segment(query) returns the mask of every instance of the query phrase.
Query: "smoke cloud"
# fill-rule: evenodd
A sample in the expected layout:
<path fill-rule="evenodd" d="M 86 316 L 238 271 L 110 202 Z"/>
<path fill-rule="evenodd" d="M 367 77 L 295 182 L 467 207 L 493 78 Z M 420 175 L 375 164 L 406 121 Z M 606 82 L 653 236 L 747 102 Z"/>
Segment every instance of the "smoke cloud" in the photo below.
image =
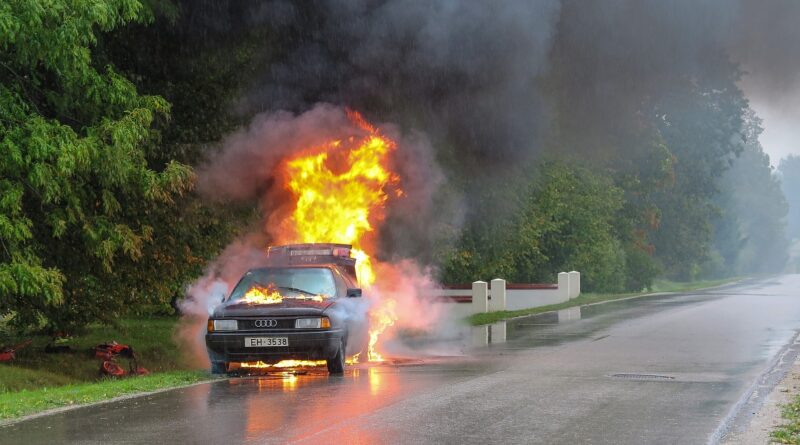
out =
<path fill-rule="evenodd" d="M 244 273 L 251 268 L 264 264 L 266 257 L 265 249 L 256 247 L 264 243 L 263 235 L 259 233 L 252 233 L 233 243 L 226 248 L 215 261 L 208 266 L 203 276 L 190 285 L 186 292 L 186 297 L 178 303 L 179 309 L 183 316 L 176 331 L 175 338 L 183 346 L 182 350 L 187 352 L 187 358 L 193 365 L 207 367 L 209 363 L 205 348 L 204 338 L 206 321 L 213 310 L 232 290 L 235 285 Z"/>
<path fill-rule="evenodd" d="M 782 94 L 797 88 L 800 69 L 800 5 L 792 0 L 759 1 L 755 0 L 612 0 L 590 3 L 573 0 L 543 0 L 504 2 L 481 2 L 390 0 L 342 0 L 305 2 L 224 0 L 215 2 L 190 2 L 185 9 L 187 34 L 220 39 L 256 28 L 269 30 L 269 38 L 264 41 L 261 74 L 239 101 L 238 110 L 245 116 L 279 110 L 304 112 L 319 102 L 348 105 L 366 113 L 370 117 L 402 124 L 404 130 L 415 129 L 427 135 L 437 149 L 436 156 L 452 180 L 472 178 L 486 167 L 513 165 L 532 158 L 539 151 L 543 139 L 563 137 L 549 133 L 553 113 L 577 113 L 575 130 L 614 130 L 615 116 L 629 117 L 631 108 L 666 93 L 671 80 L 689 77 L 697 78 L 739 64 L 745 73 L 742 85 L 749 96 L 761 103 L 773 98 L 782 108 L 796 107 L 799 94 Z M 554 82 L 558 88 L 575 89 L 573 109 L 558 111 L 546 97 Z M 467 193 L 482 188 L 485 177 L 465 186 Z"/>
<path fill-rule="evenodd" d="M 800 5 L 789 1 L 762 2 L 750 0 L 671 1 L 643 0 L 616 0 L 592 3 L 564 0 L 551 57 L 550 83 L 569 99 L 560 105 L 562 115 L 568 115 L 574 124 L 555 138 L 570 141 L 572 134 L 581 134 L 578 143 L 563 145 L 570 150 L 590 150 L 601 156 L 621 139 L 630 138 L 631 122 L 637 122 L 637 113 L 660 101 L 681 101 L 676 96 L 681 82 L 718 90 L 741 87 L 748 98 L 758 103 L 798 110 L 798 95 L 786 94 L 797 88 L 800 71 L 800 34 L 796 25 L 800 19 Z M 768 134 L 771 121 L 766 122 Z M 735 74 L 739 68 L 741 79 Z"/>
<path fill-rule="evenodd" d="M 463 223 L 480 217 L 487 211 L 502 213 L 505 209 L 471 208 L 467 197 L 501 186 L 529 173 L 525 167 L 547 146 L 568 154 L 603 156 L 633 138 L 642 110 L 670 97 L 682 82 L 705 82 L 727 87 L 722 78 L 738 63 L 745 72 L 742 87 L 761 103 L 797 83 L 800 7 L 792 1 L 718 0 L 703 1 L 617 0 L 593 2 L 546 0 L 507 2 L 480 2 L 389 0 L 338 0 L 305 2 L 269 1 L 247 8 L 232 0 L 230 11 L 239 18 L 224 21 L 271 28 L 275 39 L 265 43 L 266 57 L 259 76 L 236 107 L 243 116 L 278 110 L 304 112 L 320 102 L 347 105 L 365 113 L 369 119 L 396 122 L 406 135 L 416 132 L 429 140 L 434 149 L 432 156 L 445 172 L 433 200 L 444 210 L 426 225 L 456 234 Z M 421 232 L 402 232 L 384 236 L 389 252 L 404 246 L 399 239 Z M 554 128 L 553 121 L 568 116 L 568 125 Z M 430 239 L 428 228 L 418 246 Z M 787 107 L 797 108 L 793 94 Z M 498 170 L 504 174 L 486 174 Z"/>
<path fill-rule="evenodd" d="M 261 7 L 260 16 L 294 38 L 286 44 L 292 48 L 284 58 L 267 66 L 263 77 L 241 103 L 242 110 L 305 109 L 317 101 L 343 103 L 390 121 L 403 122 L 425 133 L 438 144 L 446 141 L 458 157 L 457 163 L 474 171 L 489 164 L 517 160 L 539 137 L 545 118 L 542 99 L 534 87 L 537 76 L 544 72 L 559 3 L 551 0 L 524 2 L 465 2 L 442 1 L 422 2 L 398 0 L 382 2 L 354 1 L 313 2 L 307 5 L 285 2 L 272 2 Z"/>
<path fill-rule="evenodd" d="M 348 118 L 346 109 L 328 104 L 318 104 L 308 111 L 297 115 L 284 111 L 257 115 L 248 126 L 229 136 L 222 142 L 220 150 L 198 169 L 198 192 L 210 200 L 251 202 L 259 206 L 262 214 L 262 222 L 257 229 L 233 243 L 212 263 L 204 275 L 187 289 L 187 298 L 179 305 L 186 316 L 185 324 L 179 332 L 179 338 L 200 357 L 204 356 L 202 336 L 205 320 L 247 270 L 266 264 L 266 249 L 280 234 L 282 226 L 294 209 L 294 199 L 282 183 L 282 161 L 337 140 L 366 136 L 367 132 Z M 439 316 L 435 310 L 430 310 L 420 296 L 435 286 L 431 273 L 406 258 L 429 248 L 425 226 L 431 218 L 433 207 L 432 195 L 443 180 L 427 138 L 415 131 L 406 137 L 395 125 L 379 125 L 381 132 L 397 143 L 390 159 L 391 171 L 398 175 L 403 198 L 389 200 L 386 218 L 374 228 L 385 238 L 386 253 L 374 259 L 379 281 L 362 299 L 348 299 L 337 304 L 338 316 L 353 326 L 365 326 L 377 317 L 387 318 L 395 324 L 383 335 L 392 336 L 398 328 L 420 329 L 429 325 Z M 352 353 L 361 350 L 366 338 L 351 340 Z M 382 258 L 390 259 L 394 263 L 381 262 Z M 317 240 L 324 243 L 337 240 Z"/>

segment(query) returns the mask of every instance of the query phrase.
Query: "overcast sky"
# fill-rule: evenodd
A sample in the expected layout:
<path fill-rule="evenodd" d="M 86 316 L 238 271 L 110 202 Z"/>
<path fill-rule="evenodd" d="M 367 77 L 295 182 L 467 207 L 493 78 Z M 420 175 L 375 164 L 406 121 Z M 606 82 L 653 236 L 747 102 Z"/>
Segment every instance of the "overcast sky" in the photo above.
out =
<path fill-rule="evenodd" d="M 800 89 L 796 88 L 792 91 L 787 91 L 782 97 L 773 97 L 761 95 L 754 91 L 748 91 L 746 81 L 743 86 L 752 106 L 760 117 L 764 120 L 764 131 L 760 138 L 763 148 L 770 157 L 773 166 L 777 166 L 781 159 L 790 154 L 800 155 L 800 106 Z"/>
<path fill-rule="evenodd" d="M 769 154 L 773 165 L 777 166 L 781 158 L 791 154 L 800 155 L 800 130 L 797 125 L 800 121 L 800 25 L 800 0 L 741 0 L 737 2 L 722 0 L 720 11 L 732 11 L 735 18 L 727 30 L 730 34 L 726 38 L 734 60 L 740 63 L 745 74 L 740 85 L 757 113 L 763 120 L 764 131 L 760 139 L 763 148 Z"/>

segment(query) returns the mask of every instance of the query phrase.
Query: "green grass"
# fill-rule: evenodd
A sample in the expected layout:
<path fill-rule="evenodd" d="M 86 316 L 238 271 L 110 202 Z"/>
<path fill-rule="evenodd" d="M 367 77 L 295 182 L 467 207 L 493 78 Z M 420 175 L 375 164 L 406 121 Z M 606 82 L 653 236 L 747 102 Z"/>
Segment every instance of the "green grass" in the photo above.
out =
<path fill-rule="evenodd" d="M 0 420 L 5 420 L 55 408 L 90 403 L 109 399 L 120 396 L 186 385 L 209 379 L 208 373 L 200 371 L 175 371 L 154 374 L 140 377 L 115 380 L 105 379 L 97 382 L 73 384 L 62 386 L 0 393 Z"/>
<path fill-rule="evenodd" d="M 0 367 L 0 394 L 36 388 L 61 386 L 80 382 L 77 379 L 50 371 L 26 368 L 13 365 L 4 365 Z"/>
<path fill-rule="evenodd" d="M 574 307 L 638 296 L 647 295 L 643 293 L 630 293 L 608 294 L 585 293 L 578 296 L 578 297 L 562 303 L 512 311 L 499 311 L 475 314 L 467 318 L 468 323 L 474 326 L 488 324 L 517 317 L 531 315 Z M 647 293 L 664 292 L 684 292 L 716 286 L 738 280 L 738 277 L 718 280 L 699 281 L 686 283 L 674 282 L 666 280 L 657 280 L 652 289 Z"/>
<path fill-rule="evenodd" d="M 116 326 L 90 325 L 84 334 L 75 336 L 67 342 L 72 350 L 66 353 L 50 354 L 44 352 L 44 347 L 52 340 L 44 335 L 22 338 L 15 340 L 32 339 L 31 345 L 18 351 L 17 357 L 13 362 L 0 364 L 0 419 L 7 419 L 53 408 L 99 401 L 124 395 L 183 385 L 210 378 L 207 373 L 199 370 L 185 357 L 174 339 L 178 319 L 173 317 L 122 319 Z M 101 361 L 93 356 L 93 346 L 112 340 L 132 346 L 138 357 L 138 365 L 147 368 L 152 374 L 145 376 L 124 378 L 116 380 L 101 377 L 99 370 Z M 120 357 L 117 362 L 124 368 L 128 369 L 128 360 Z"/>
<path fill-rule="evenodd" d="M 116 327 L 96 324 L 89 326 L 85 333 L 74 337 L 66 343 L 71 347 L 71 352 L 56 354 L 44 353 L 44 347 L 52 340 L 46 336 L 25 337 L 34 341 L 31 345 L 19 351 L 12 365 L 0 364 L 0 392 L 4 391 L 41 388 L 43 382 L 51 381 L 55 385 L 59 381 L 47 376 L 47 372 L 66 379 L 63 383 L 75 383 L 96 381 L 100 377 L 98 373 L 100 361 L 94 358 L 92 348 L 98 344 L 114 340 L 132 346 L 137 355 L 139 364 L 153 373 L 194 369 L 185 358 L 173 338 L 178 318 L 170 317 L 142 319 L 122 319 Z M 39 379 L 31 379 L 15 367 L 41 374 Z M 119 359 L 118 362 L 127 369 L 127 359 Z"/>
<path fill-rule="evenodd" d="M 771 433 L 773 441 L 782 444 L 800 444 L 800 396 L 797 396 L 792 403 L 783 406 L 782 416 L 787 422 L 779 427 Z"/>

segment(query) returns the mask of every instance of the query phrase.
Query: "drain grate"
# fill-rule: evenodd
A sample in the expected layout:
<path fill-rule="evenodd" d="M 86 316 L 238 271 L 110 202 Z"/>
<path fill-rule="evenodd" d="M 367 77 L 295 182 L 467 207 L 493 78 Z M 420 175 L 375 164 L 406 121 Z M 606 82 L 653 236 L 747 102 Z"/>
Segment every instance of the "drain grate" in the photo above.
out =
<path fill-rule="evenodd" d="M 665 381 L 674 380 L 675 377 L 664 375 L 648 374 L 626 373 L 620 373 L 616 374 L 612 374 L 611 377 L 613 378 L 625 380 L 646 381 Z"/>

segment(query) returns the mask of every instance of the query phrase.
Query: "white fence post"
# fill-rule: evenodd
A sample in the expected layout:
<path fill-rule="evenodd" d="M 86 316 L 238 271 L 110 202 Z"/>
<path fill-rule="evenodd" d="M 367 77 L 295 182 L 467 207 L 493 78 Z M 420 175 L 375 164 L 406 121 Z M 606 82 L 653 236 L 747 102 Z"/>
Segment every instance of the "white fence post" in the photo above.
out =
<path fill-rule="evenodd" d="M 563 301 L 569 300 L 571 296 L 569 278 L 569 274 L 565 272 L 558 273 L 558 288 L 559 298 Z"/>
<path fill-rule="evenodd" d="M 506 281 L 502 279 L 493 279 L 491 282 L 491 299 L 489 302 L 489 311 L 502 311 L 506 310 Z"/>
<path fill-rule="evenodd" d="M 580 273 L 576 271 L 570 271 L 569 274 L 570 298 L 574 298 L 579 296 L 581 292 L 580 277 Z"/>
<path fill-rule="evenodd" d="M 480 313 L 486 313 L 488 310 L 488 286 L 486 282 L 480 281 L 476 281 L 472 283 L 472 304 L 473 314 Z"/>
<path fill-rule="evenodd" d="M 472 340 L 472 346 L 479 347 L 488 345 L 489 331 L 489 325 L 471 326 Z"/>
<path fill-rule="evenodd" d="M 492 344 L 501 343 L 505 343 L 507 335 L 507 324 L 504 320 L 490 325 L 490 340 Z"/>

